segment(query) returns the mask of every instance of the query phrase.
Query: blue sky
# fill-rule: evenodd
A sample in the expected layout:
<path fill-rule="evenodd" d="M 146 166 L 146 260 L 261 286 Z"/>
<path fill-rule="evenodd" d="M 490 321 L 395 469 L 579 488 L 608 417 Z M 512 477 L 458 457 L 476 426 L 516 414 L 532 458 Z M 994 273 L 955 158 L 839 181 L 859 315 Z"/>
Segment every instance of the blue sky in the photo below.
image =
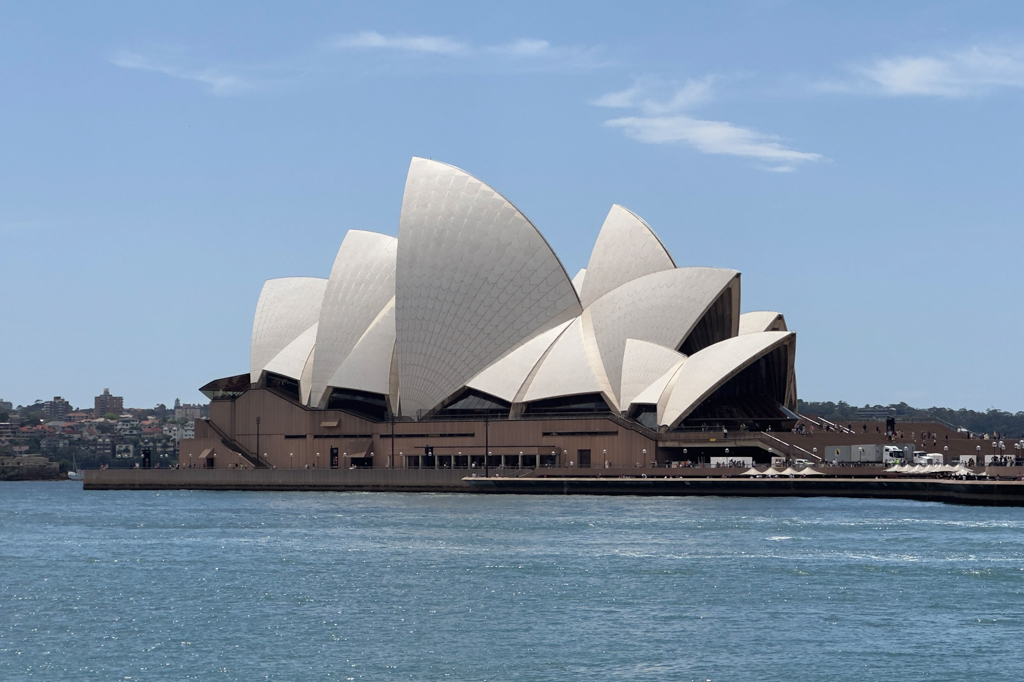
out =
<path fill-rule="evenodd" d="M 0 290 L 3 296 L 0 396 L 19 404 L 61 395 L 82 406 L 106 386 L 135 407 L 201 399 L 196 388 L 211 379 L 247 371 L 251 319 L 263 280 L 290 275 L 327 276 L 344 232 L 352 227 L 396 234 L 405 174 L 412 155 L 437 158 L 465 169 L 503 193 L 539 227 L 572 275 L 584 265 L 609 205 L 621 203 L 648 220 L 681 265 L 722 266 L 743 272 L 743 310 L 779 309 L 798 333 L 798 387 L 802 399 L 1024 410 L 1022 181 L 1024 177 L 1024 6 L 1011 2 L 802 3 L 765 1 L 708 3 L 377 3 L 0 3 Z"/>

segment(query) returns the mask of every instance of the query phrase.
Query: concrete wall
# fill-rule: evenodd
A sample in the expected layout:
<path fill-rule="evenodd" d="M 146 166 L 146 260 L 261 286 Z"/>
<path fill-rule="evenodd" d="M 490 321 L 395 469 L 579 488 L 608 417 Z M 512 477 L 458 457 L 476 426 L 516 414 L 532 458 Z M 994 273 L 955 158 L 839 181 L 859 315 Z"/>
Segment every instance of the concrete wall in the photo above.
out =
<path fill-rule="evenodd" d="M 493 421 L 444 421 L 375 423 L 341 411 L 309 410 L 266 389 L 253 389 L 233 401 L 211 402 L 210 420 L 252 453 L 256 451 L 256 418 L 261 417 L 259 449 L 277 469 L 328 469 L 330 448 L 337 447 L 341 456 L 340 468 L 348 468 L 351 458 L 344 457 L 344 453 L 372 456 L 374 468 L 405 468 L 409 456 L 423 455 L 426 447 L 432 447 L 436 456 L 480 456 L 489 451 L 494 455 L 550 455 L 555 451 L 558 464 L 579 463 L 579 450 L 591 450 L 591 468 L 603 468 L 606 459 L 611 467 L 632 467 L 655 460 L 656 442 L 645 435 L 605 418 Z M 227 468 L 229 463 L 239 464 L 243 461 L 221 442 L 219 437 L 204 421 L 196 421 L 196 439 L 180 441 L 179 462 L 182 466 L 202 467 L 198 457 L 207 447 L 216 452 L 215 469 Z"/>

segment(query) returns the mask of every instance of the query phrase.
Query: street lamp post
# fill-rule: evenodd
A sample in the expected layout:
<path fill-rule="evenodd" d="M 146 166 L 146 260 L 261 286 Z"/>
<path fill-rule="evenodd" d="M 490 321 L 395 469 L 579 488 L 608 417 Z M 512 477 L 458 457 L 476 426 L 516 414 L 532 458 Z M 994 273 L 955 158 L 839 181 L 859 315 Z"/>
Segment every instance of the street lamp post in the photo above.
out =
<path fill-rule="evenodd" d="M 981 454 L 982 448 L 979 444 L 976 448 L 977 454 L 976 465 L 979 466 L 981 465 Z"/>
<path fill-rule="evenodd" d="M 290 453 L 290 468 L 294 468 L 294 453 Z"/>

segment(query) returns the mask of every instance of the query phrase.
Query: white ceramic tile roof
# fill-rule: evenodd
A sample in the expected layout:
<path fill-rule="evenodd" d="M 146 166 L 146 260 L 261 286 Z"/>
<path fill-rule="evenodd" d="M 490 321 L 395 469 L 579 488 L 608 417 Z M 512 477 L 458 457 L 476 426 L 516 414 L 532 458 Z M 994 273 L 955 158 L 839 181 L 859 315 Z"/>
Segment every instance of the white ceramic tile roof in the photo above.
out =
<path fill-rule="evenodd" d="M 402 413 L 414 416 L 435 409 L 494 361 L 526 339 L 580 315 L 579 299 L 562 265 L 535 227 L 510 203 L 490 187 L 456 167 L 416 157 L 411 163 L 405 190 L 400 223 L 396 291 L 397 344 Z"/>
<path fill-rule="evenodd" d="M 582 283 L 580 299 L 583 306 L 587 307 L 609 292 L 627 282 L 652 273 L 675 268 L 673 259 L 653 231 L 641 218 L 618 204 L 612 206 L 601 229 L 588 264 L 586 279 Z"/>
<path fill-rule="evenodd" d="M 658 405 L 662 402 L 662 397 L 666 395 L 666 391 L 669 387 L 673 378 L 685 363 L 685 359 L 678 361 L 672 366 L 662 375 L 655 380 L 631 401 L 631 405 Z M 663 409 L 659 409 L 658 416 L 660 418 Z"/>
<path fill-rule="evenodd" d="M 309 388 L 308 377 L 311 371 L 311 361 L 315 345 L 317 329 L 317 324 L 314 324 L 298 336 L 264 367 L 264 371 L 282 375 L 300 381 L 300 397 L 304 402 L 308 396 Z"/>
<path fill-rule="evenodd" d="M 594 333 L 607 376 L 612 386 L 621 387 L 623 357 L 627 338 L 633 338 L 677 350 L 704 314 L 725 290 L 738 281 L 739 273 L 732 270 L 696 267 L 666 270 L 647 275 L 620 286 L 599 299 L 586 310 L 592 314 Z"/>
<path fill-rule="evenodd" d="M 584 268 L 579 270 L 572 280 L 572 284 L 578 295 L 579 295 L 582 289 L 583 283 L 585 280 L 587 270 Z"/>
<path fill-rule="evenodd" d="M 264 367 L 301 334 L 318 321 L 322 299 L 327 283 L 327 279 L 304 277 L 270 279 L 265 282 L 258 301 L 253 324 L 250 359 L 250 379 L 253 383 L 258 382 Z"/>
<path fill-rule="evenodd" d="M 541 361 L 529 383 L 517 398 L 515 402 L 528 403 L 553 398 L 596 393 L 601 393 L 614 411 L 618 409 L 615 395 L 601 365 L 601 359 L 589 327 L 589 315 L 585 312 L 581 317 L 572 321 L 555 341 Z"/>
<path fill-rule="evenodd" d="M 393 297 L 367 329 L 330 380 L 328 386 L 366 391 L 388 395 L 390 390 L 390 383 L 392 359 L 395 342 L 395 306 Z"/>
<path fill-rule="evenodd" d="M 395 275 L 397 251 L 397 240 L 391 236 L 359 230 L 349 230 L 338 251 L 324 295 L 312 375 L 311 398 L 314 406 L 322 406 L 329 392 L 330 383 L 367 329 L 395 295 Z"/>
<path fill-rule="evenodd" d="M 487 367 L 468 383 L 468 387 L 495 396 L 511 403 L 542 356 L 570 322 L 565 322 L 535 336 Z"/>
<path fill-rule="evenodd" d="M 309 403 L 311 382 L 312 378 L 312 372 L 315 355 L 315 340 L 301 372 L 299 381 L 300 385 L 300 400 L 303 405 L 308 405 Z"/>
<path fill-rule="evenodd" d="M 784 317 L 781 313 L 769 311 L 754 311 L 741 314 L 739 321 L 739 335 L 768 331 L 788 331 Z"/>
<path fill-rule="evenodd" d="M 264 366 L 264 371 L 282 375 L 299 381 L 315 344 L 317 329 L 317 324 L 315 323 L 300 334 L 274 357 L 271 361 Z"/>
<path fill-rule="evenodd" d="M 793 332 L 758 332 L 735 337 L 712 345 L 690 356 L 673 378 L 664 411 L 659 417 L 659 424 L 671 428 L 675 426 L 724 383 L 761 357 L 782 345 L 796 341 Z"/>
<path fill-rule="evenodd" d="M 686 356 L 666 347 L 645 341 L 630 338 L 626 340 L 622 366 L 622 376 L 619 396 L 621 408 L 626 409 L 633 403 L 637 402 L 635 398 L 664 376 L 664 382 L 669 381 L 666 373 L 680 365 L 684 361 Z M 647 400 L 647 404 L 655 404 L 661 392 Z"/>

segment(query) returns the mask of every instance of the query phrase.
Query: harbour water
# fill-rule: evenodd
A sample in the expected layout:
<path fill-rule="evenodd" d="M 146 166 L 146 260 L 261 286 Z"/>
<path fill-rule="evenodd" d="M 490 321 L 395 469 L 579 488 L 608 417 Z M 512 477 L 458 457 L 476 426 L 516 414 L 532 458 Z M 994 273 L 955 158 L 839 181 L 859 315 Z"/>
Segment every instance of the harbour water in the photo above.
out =
<path fill-rule="evenodd" d="M 594 680 L 1024 680 L 1024 509 L 956 506 L 896 500 L 486 496 L 425 494 L 126 491 L 84 492 L 78 482 L 0 483 L 0 680 Z"/>

